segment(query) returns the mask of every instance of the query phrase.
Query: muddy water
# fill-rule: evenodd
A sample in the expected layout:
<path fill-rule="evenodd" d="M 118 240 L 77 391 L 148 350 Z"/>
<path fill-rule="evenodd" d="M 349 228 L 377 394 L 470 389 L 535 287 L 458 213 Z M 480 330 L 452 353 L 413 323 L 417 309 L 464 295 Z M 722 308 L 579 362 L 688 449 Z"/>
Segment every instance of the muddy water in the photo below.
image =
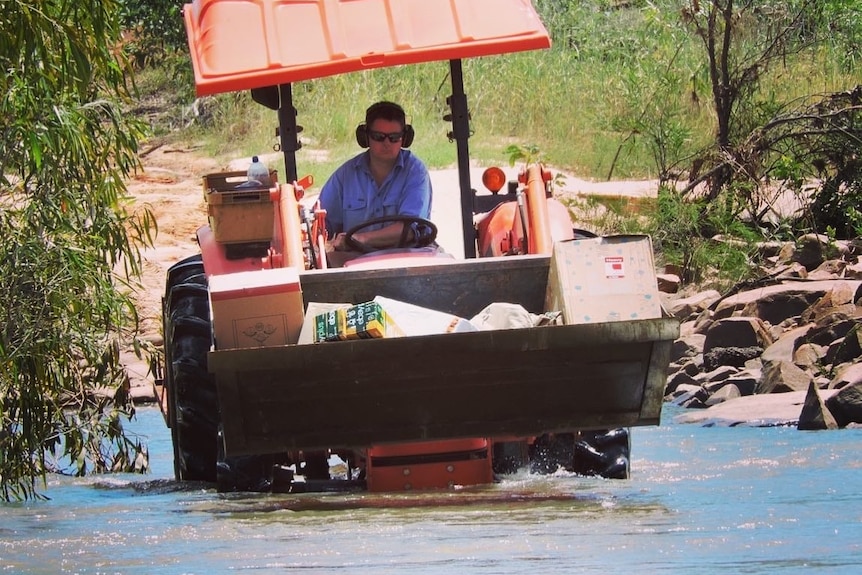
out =
<path fill-rule="evenodd" d="M 0 573 L 163 574 L 208 574 L 239 572 L 493 574 L 554 573 L 857 573 L 862 557 L 862 430 L 805 433 L 786 428 L 709 428 L 675 424 L 666 410 L 662 427 L 633 430 L 633 478 L 626 482 L 569 476 L 539 477 L 526 474 L 511 476 L 491 487 L 420 496 L 351 494 L 225 496 L 199 486 L 180 486 L 173 482 L 169 434 L 155 408 L 141 408 L 133 429 L 148 437 L 153 469 L 149 477 L 117 476 L 83 479 L 51 478 L 47 493 L 51 500 L 0 506 Z"/>

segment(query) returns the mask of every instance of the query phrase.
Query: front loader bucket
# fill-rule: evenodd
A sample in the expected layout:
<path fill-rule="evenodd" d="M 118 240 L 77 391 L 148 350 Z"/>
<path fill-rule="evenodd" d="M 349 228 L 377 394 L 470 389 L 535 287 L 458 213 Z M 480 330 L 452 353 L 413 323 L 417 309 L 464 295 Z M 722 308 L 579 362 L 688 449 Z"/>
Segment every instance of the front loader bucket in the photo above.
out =
<path fill-rule="evenodd" d="M 542 433 L 658 424 L 671 346 L 679 333 L 677 320 L 661 318 L 633 321 L 542 327 L 218 351 L 210 352 L 209 365 L 217 383 L 227 455 L 257 454 L 454 438 L 532 436 Z M 470 318 L 493 301 L 518 302 L 531 312 L 541 313 L 548 273 L 548 256 L 470 260 L 447 265 L 368 271 L 333 270 L 325 274 L 305 273 L 301 279 L 305 301 L 335 302 L 372 300 L 377 294 Z"/>

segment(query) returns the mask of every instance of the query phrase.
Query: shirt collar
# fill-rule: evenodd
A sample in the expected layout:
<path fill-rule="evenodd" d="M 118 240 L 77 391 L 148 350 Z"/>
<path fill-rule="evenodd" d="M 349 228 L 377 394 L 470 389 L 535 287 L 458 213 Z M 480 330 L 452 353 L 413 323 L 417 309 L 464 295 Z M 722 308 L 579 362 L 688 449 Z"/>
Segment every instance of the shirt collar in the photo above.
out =
<path fill-rule="evenodd" d="M 370 174 L 370 151 L 367 150 L 355 157 L 355 164 L 356 168 Z M 402 149 L 399 152 L 398 157 L 396 161 L 395 168 L 404 168 L 406 162 L 406 158 L 409 151 Z"/>

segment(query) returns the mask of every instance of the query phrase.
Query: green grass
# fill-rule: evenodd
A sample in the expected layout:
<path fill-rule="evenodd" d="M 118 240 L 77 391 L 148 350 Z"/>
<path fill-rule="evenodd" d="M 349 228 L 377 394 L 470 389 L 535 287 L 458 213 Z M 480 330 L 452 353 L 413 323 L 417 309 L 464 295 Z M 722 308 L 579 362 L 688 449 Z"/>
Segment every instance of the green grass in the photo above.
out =
<path fill-rule="evenodd" d="M 464 80 L 472 117 L 471 157 L 482 163 L 505 163 L 504 149 L 512 143 L 537 145 L 547 162 L 590 179 L 654 178 L 659 170 L 656 141 L 666 146 L 664 163 L 680 164 L 711 141 L 715 130 L 702 49 L 692 34 L 684 34 L 676 19 L 678 1 L 628 2 L 628 8 L 614 8 L 615 4 L 594 0 L 569 5 L 549 0 L 535 1 L 552 36 L 553 48 L 547 50 L 471 59 L 464 62 Z M 448 62 L 439 62 L 349 74 L 295 84 L 293 90 L 304 147 L 329 150 L 332 161 L 304 169 L 313 172 L 329 169 L 356 151 L 353 133 L 369 104 L 383 98 L 403 104 L 418 135 L 413 149 L 432 168 L 454 165 L 456 147 L 446 138 L 451 126 L 442 120 L 450 90 Z M 275 143 L 276 113 L 253 103 L 247 94 L 218 95 L 215 122 L 208 128 L 187 135 L 205 140 L 208 153 L 221 157 L 243 156 L 270 151 Z M 850 88 L 859 81 L 841 45 L 827 45 L 774 69 L 758 101 L 786 101 L 805 94 Z M 173 61 L 169 82 L 191 81 L 190 77 L 180 78 Z"/>

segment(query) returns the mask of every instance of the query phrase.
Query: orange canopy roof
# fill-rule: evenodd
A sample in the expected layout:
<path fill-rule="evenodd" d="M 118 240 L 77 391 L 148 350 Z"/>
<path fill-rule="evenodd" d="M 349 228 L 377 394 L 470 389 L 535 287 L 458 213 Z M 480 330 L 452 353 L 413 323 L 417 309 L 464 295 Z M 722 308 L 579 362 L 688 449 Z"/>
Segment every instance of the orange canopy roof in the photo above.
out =
<path fill-rule="evenodd" d="M 195 76 L 197 95 L 203 95 L 262 87 L 381 67 L 500 54 L 550 47 L 550 38 L 529 0 L 195 0 L 184 6 L 184 16 Z"/>

